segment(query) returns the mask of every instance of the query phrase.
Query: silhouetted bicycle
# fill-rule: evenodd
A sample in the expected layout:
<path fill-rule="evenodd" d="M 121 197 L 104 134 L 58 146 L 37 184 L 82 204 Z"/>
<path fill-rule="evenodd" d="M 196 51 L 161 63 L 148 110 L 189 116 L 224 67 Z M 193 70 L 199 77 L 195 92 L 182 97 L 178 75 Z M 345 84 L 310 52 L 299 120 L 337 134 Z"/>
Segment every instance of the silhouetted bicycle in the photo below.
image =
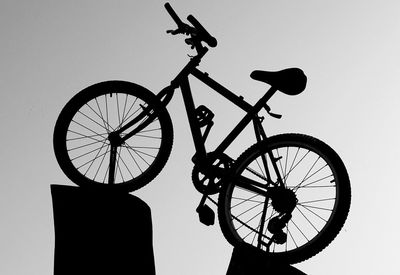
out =
<path fill-rule="evenodd" d="M 54 133 L 54 148 L 57 160 L 64 173 L 77 185 L 91 187 L 97 186 L 108 190 L 128 192 L 141 188 L 155 178 L 164 166 L 170 154 L 173 140 L 173 130 L 171 120 L 166 108 L 177 87 L 181 90 L 196 151 L 192 159 L 194 166 L 192 177 L 195 188 L 203 194 L 198 210 L 201 222 L 213 224 L 214 212 L 205 204 L 210 195 L 219 193 L 218 204 L 218 214 L 221 228 L 225 237 L 232 245 L 245 244 L 251 245 L 267 252 L 270 257 L 292 263 L 302 261 L 316 254 L 329 245 L 341 229 L 347 217 L 351 199 L 349 178 L 343 163 L 334 150 L 318 139 L 300 134 L 284 134 L 268 137 L 262 126 L 263 117 L 257 115 L 264 108 L 270 116 L 281 117 L 271 112 L 267 102 L 278 91 L 288 95 L 297 95 L 305 89 L 307 79 L 302 70 L 295 67 L 276 72 L 254 71 L 249 76 L 272 86 L 253 106 L 196 68 L 208 50 L 204 43 L 211 47 L 217 46 L 217 41 L 191 14 L 187 18 L 191 25 L 183 23 L 167 2 L 165 7 L 177 25 L 177 29 L 166 33 L 187 35 L 186 43 L 197 52 L 168 86 L 155 95 L 145 88 L 133 83 L 122 81 L 107 81 L 92 85 L 75 95 L 64 107 L 57 120 Z M 203 105 L 195 107 L 188 78 L 191 74 L 247 113 L 213 152 L 207 152 L 205 142 L 212 126 L 214 113 Z M 234 160 L 224 152 L 249 123 L 253 124 L 257 142 Z"/>

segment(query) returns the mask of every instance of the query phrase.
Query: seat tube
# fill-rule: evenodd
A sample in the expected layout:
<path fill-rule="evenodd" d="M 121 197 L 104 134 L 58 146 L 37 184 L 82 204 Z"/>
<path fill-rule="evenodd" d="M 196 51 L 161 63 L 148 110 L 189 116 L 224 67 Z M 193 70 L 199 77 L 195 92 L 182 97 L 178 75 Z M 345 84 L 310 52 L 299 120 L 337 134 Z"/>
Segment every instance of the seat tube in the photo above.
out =
<path fill-rule="evenodd" d="M 190 88 L 188 77 L 182 77 L 180 80 L 180 85 L 184 103 L 191 131 L 192 136 L 196 151 L 197 160 L 201 160 L 205 159 L 206 155 L 206 151 L 203 140 L 202 135 L 198 122 L 196 115 L 196 110 L 192 94 Z"/>
<path fill-rule="evenodd" d="M 259 143 L 263 140 L 266 140 L 267 138 L 266 134 L 260 122 L 258 117 L 257 117 L 253 119 L 253 125 L 257 142 L 258 143 Z M 267 159 L 264 153 L 261 157 L 264 168 L 268 181 L 271 179 Z"/>

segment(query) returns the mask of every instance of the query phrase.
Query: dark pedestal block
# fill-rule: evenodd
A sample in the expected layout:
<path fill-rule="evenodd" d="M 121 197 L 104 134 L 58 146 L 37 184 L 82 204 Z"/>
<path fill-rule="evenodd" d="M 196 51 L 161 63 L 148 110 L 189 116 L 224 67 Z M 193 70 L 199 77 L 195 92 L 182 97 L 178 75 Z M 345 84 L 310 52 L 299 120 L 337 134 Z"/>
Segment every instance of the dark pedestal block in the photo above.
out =
<path fill-rule="evenodd" d="M 234 248 L 231 260 L 228 268 L 227 275 L 291 275 L 306 275 L 306 274 L 292 266 L 288 264 L 276 262 L 271 260 L 263 253 L 252 247 L 248 245 L 242 245 Z"/>
<path fill-rule="evenodd" d="M 115 275 L 126 274 L 143 274 L 150 275 L 155 274 L 155 268 L 152 241 L 152 224 L 150 207 L 134 195 L 109 193 L 69 186 L 51 185 L 51 191 L 52 195 L 55 231 L 55 242 L 54 275 L 109 274 Z"/>

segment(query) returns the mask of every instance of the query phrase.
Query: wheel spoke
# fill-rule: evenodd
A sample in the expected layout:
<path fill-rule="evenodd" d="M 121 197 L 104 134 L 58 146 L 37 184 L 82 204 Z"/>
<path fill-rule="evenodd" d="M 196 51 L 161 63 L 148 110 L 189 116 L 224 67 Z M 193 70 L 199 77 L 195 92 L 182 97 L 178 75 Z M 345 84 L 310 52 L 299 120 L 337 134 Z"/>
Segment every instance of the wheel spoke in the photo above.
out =
<path fill-rule="evenodd" d="M 320 157 L 319 155 L 318 157 L 315 161 L 311 166 L 304 177 L 300 182 L 294 189 L 296 190 L 301 187 L 301 186 L 305 181 L 311 177 L 316 173 L 320 170 L 318 170 L 318 171 L 314 173 L 309 176 L 310 172 L 311 172 L 318 161 L 319 161 Z"/>
<path fill-rule="evenodd" d="M 99 135 L 99 133 L 98 133 L 84 125 L 80 123 L 75 120 L 70 121 L 73 122 L 78 125 L 92 133 L 96 135 Z"/>
<path fill-rule="evenodd" d="M 287 228 L 287 233 L 291 238 L 297 249 L 299 247 L 296 242 L 290 230 L 289 231 L 289 226 L 285 227 Z M 286 243 L 286 247 L 285 248 L 287 252 L 287 241 Z"/>
<path fill-rule="evenodd" d="M 319 233 L 318 229 L 314 226 L 314 224 L 310 221 L 308 217 L 306 217 L 306 215 L 299 209 L 300 208 L 296 206 L 296 208 L 307 221 L 315 230 L 318 234 Z"/>
<path fill-rule="evenodd" d="M 96 105 L 98 109 L 99 113 L 98 113 L 93 109 L 92 108 L 90 105 L 88 105 L 93 111 L 102 121 L 104 125 L 104 127 L 107 131 L 107 133 L 111 132 L 110 129 L 113 131 L 115 130 L 113 129 L 112 128 L 108 123 L 104 117 L 102 112 L 98 101 L 96 97 L 95 99 Z"/>
<path fill-rule="evenodd" d="M 241 226 L 235 229 L 238 230 L 245 224 L 248 224 L 257 217 L 261 215 L 262 213 L 263 212 L 258 212 L 258 213 L 250 218 L 245 222 L 243 222 Z M 235 215 L 235 217 L 239 219 L 240 218 L 238 218 L 241 214 L 239 216 Z"/>
<path fill-rule="evenodd" d="M 259 163 L 258 159 L 256 159 L 257 167 L 258 165 L 260 172 L 261 170 L 261 174 L 260 174 L 257 172 L 249 168 L 246 169 L 249 171 L 261 179 L 267 180 L 266 179 L 266 177 L 264 171 Z"/>
<path fill-rule="evenodd" d="M 131 157 L 137 167 L 142 174 L 143 172 L 143 171 L 137 162 L 135 157 L 132 155 L 131 150 L 127 150 L 128 153 Z"/>
<path fill-rule="evenodd" d="M 163 138 L 159 137 L 150 136 L 148 135 L 143 135 L 138 134 L 134 135 L 137 137 L 141 137 L 153 139 L 161 140 Z"/>
<path fill-rule="evenodd" d="M 118 93 L 115 94 L 116 100 L 117 112 L 119 125 L 121 126 L 122 125 L 121 122 L 120 110 L 119 103 L 119 98 Z"/>
<path fill-rule="evenodd" d="M 101 148 L 100 148 L 91 162 L 89 166 L 85 172 L 84 175 L 86 175 L 92 166 L 95 161 L 98 157 L 103 148 L 107 146 L 108 145 L 104 142 Z"/>
<path fill-rule="evenodd" d="M 102 158 L 99 165 L 98 166 L 98 167 L 94 176 L 93 179 L 96 179 L 101 167 L 102 167 L 104 160 L 106 156 L 106 154 L 103 154 Z M 103 182 L 104 184 L 104 181 Z"/>
<path fill-rule="evenodd" d="M 308 242 L 310 241 L 300 228 L 294 221 L 295 220 L 291 219 L 290 222 L 291 223 L 294 225 L 301 234 L 307 241 Z"/>
<path fill-rule="evenodd" d="M 298 204 L 313 214 L 317 217 L 321 219 L 322 221 L 327 222 L 328 222 L 328 221 L 319 215 L 315 212 L 310 209 L 311 208 L 332 212 L 332 209 L 323 208 L 319 207 L 307 206 L 300 204 Z"/>
<path fill-rule="evenodd" d="M 321 199 L 309 201 L 303 202 L 301 202 L 302 205 L 310 203 L 312 203 L 326 201 L 330 201 L 334 200 L 333 201 L 337 199 L 335 198 L 329 198 L 325 199 Z"/>
<path fill-rule="evenodd" d="M 106 111 L 106 125 L 110 125 L 109 121 L 109 117 L 108 106 L 107 94 L 104 95 L 104 96 Z"/>
<path fill-rule="evenodd" d="M 284 178 L 285 186 L 287 186 L 286 182 L 288 181 L 289 176 L 291 172 L 295 167 L 294 164 L 297 158 L 298 154 L 300 150 L 300 149 L 298 146 L 296 153 L 290 166 L 289 170 L 287 174 L 285 174 Z"/>
<path fill-rule="evenodd" d="M 259 206 L 263 204 L 263 202 L 261 202 L 249 208 L 244 211 L 240 212 L 241 213 L 236 214 L 236 217 L 239 217 L 245 214 Z M 249 221 L 253 219 L 253 218 L 251 219 L 247 221 Z M 259 215 L 258 213 L 256 216 Z"/>
<path fill-rule="evenodd" d="M 120 127 L 118 128 L 121 128 L 123 123 L 126 121 L 131 120 L 133 120 L 132 116 L 133 118 L 138 112 L 144 110 L 139 106 L 133 113 L 126 117 L 124 121 L 119 125 Z M 143 122 L 146 118 L 143 118 L 142 121 Z"/>
<path fill-rule="evenodd" d="M 100 119 L 102 121 L 103 125 L 102 125 L 93 119 L 79 111 L 78 112 L 80 113 L 96 124 L 105 129 L 107 132 L 108 134 L 110 131 L 110 129 L 113 130 L 112 128 L 107 122 L 104 118 L 100 109 L 100 107 L 98 104 L 98 102 L 96 98 L 96 103 L 99 110 L 100 114 L 95 110 L 87 103 L 86 102 L 86 106 L 92 110 Z"/>
<path fill-rule="evenodd" d="M 137 154 L 141 159 L 147 163 L 145 159 L 140 156 L 140 154 L 141 154 L 145 155 L 154 159 L 157 157 L 149 154 L 139 150 L 137 149 L 154 149 L 158 150 L 160 148 L 156 147 L 133 147 L 129 145 L 126 144 L 122 147 L 125 147 L 128 151 L 129 149 Z"/>
<path fill-rule="evenodd" d="M 107 140 L 100 141 L 96 140 L 96 141 L 89 143 L 85 144 L 70 148 L 69 151 L 71 152 L 75 150 L 84 148 L 90 146 L 94 144 L 101 143 L 105 144 L 106 143 L 105 141 Z"/>
<path fill-rule="evenodd" d="M 78 135 L 81 137 L 71 138 L 67 138 L 66 140 L 67 142 L 79 140 L 86 139 L 91 139 L 97 142 L 103 142 L 105 138 L 104 136 L 107 136 L 107 133 L 100 133 L 93 135 L 85 135 L 81 133 L 76 132 L 76 131 L 69 130 L 67 131 L 73 134 Z M 96 139 L 95 137 L 103 137 L 103 140 Z"/>
<path fill-rule="evenodd" d="M 97 156 L 97 158 L 94 158 L 84 163 L 77 167 L 75 168 L 78 170 L 79 170 L 83 167 L 90 163 L 98 158 L 103 156 L 103 154 L 107 154 L 109 152 L 108 148 L 107 151 L 104 153 Z M 72 162 L 79 158 L 80 158 L 96 151 L 104 147 L 101 147 L 96 149 L 79 156 L 73 159 L 71 159 Z"/>
<path fill-rule="evenodd" d="M 233 215 L 231 215 L 231 220 L 234 220 L 241 224 L 242 224 L 242 226 L 248 229 L 257 234 L 260 233 L 257 230 L 249 226 L 249 225 L 237 218 Z M 263 237 L 268 237 L 266 236 L 265 236 Z"/>
<path fill-rule="evenodd" d="M 303 161 L 310 152 L 309 149 L 306 154 L 293 166 L 292 164 L 292 167 L 285 176 L 286 180 L 287 180 L 287 179 L 291 173 L 299 164 L 303 162 Z M 295 160 L 294 158 L 293 162 L 293 164 Z M 297 155 L 296 153 L 296 157 L 297 159 Z M 299 147 L 298 149 L 300 149 Z"/>
<path fill-rule="evenodd" d="M 130 175 L 132 179 L 133 178 L 135 177 L 132 173 L 130 168 L 129 167 L 125 162 L 122 157 L 120 158 L 122 162 L 123 163 L 126 170 Z M 121 149 L 122 151 L 122 146 Z"/>
<path fill-rule="evenodd" d="M 285 163 L 285 167 L 284 174 L 286 179 L 286 175 L 287 173 L 286 174 L 287 170 L 287 163 L 289 156 L 289 147 L 286 147 L 286 154 Z M 286 186 L 286 181 L 285 184 Z"/>
<path fill-rule="evenodd" d="M 236 197 L 236 196 L 231 198 L 237 200 L 241 200 L 241 202 L 237 204 L 236 204 L 231 207 L 232 209 L 242 204 L 243 203 L 249 202 L 258 203 L 263 203 L 263 201 L 253 200 L 254 197 L 259 196 L 258 194 L 255 195 L 247 199 L 245 198 Z"/>
<path fill-rule="evenodd" d="M 126 121 L 130 119 L 131 116 L 128 117 L 129 114 L 132 108 L 133 108 L 136 103 L 138 99 L 139 98 L 135 98 L 134 102 L 133 102 L 128 110 L 123 117 L 122 122 L 122 124 Z M 141 109 L 139 108 L 134 114 L 139 110 Z"/>
<path fill-rule="evenodd" d="M 125 97 L 124 106 L 122 116 L 122 124 L 124 122 L 125 116 L 126 107 L 127 103 L 128 96 L 126 93 Z"/>
<path fill-rule="evenodd" d="M 313 181 L 307 184 L 298 186 L 297 189 L 301 188 L 312 187 L 314 186 L 309 186 L 322 181 L 333 176 L 332 174 L 327 176 L 326 176 L 319 179 Z M 336 185 L 329 185 L 329 187 L 336 187 Z M 318 187 L 327 187 L 325 186 L 315 186 Z"/>

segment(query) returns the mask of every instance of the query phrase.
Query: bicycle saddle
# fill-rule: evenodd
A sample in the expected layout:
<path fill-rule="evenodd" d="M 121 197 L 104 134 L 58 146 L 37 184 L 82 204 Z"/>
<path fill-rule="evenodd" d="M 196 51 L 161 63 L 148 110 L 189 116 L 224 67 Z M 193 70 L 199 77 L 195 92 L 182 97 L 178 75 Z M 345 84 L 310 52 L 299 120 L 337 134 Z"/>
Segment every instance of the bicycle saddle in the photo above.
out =
<path fill-rule="evenodd" d="M 301 69 L 297 68 L 289 68 L 283 70 L 274 72 L 257 70 L 253 71 L 250 75 L 252 79 L 264 82 L 270 85 L 280 91 L 288 95 L 296 95 L 301 93 L 305 89 L 307 81 L 307 77 Z"/>

